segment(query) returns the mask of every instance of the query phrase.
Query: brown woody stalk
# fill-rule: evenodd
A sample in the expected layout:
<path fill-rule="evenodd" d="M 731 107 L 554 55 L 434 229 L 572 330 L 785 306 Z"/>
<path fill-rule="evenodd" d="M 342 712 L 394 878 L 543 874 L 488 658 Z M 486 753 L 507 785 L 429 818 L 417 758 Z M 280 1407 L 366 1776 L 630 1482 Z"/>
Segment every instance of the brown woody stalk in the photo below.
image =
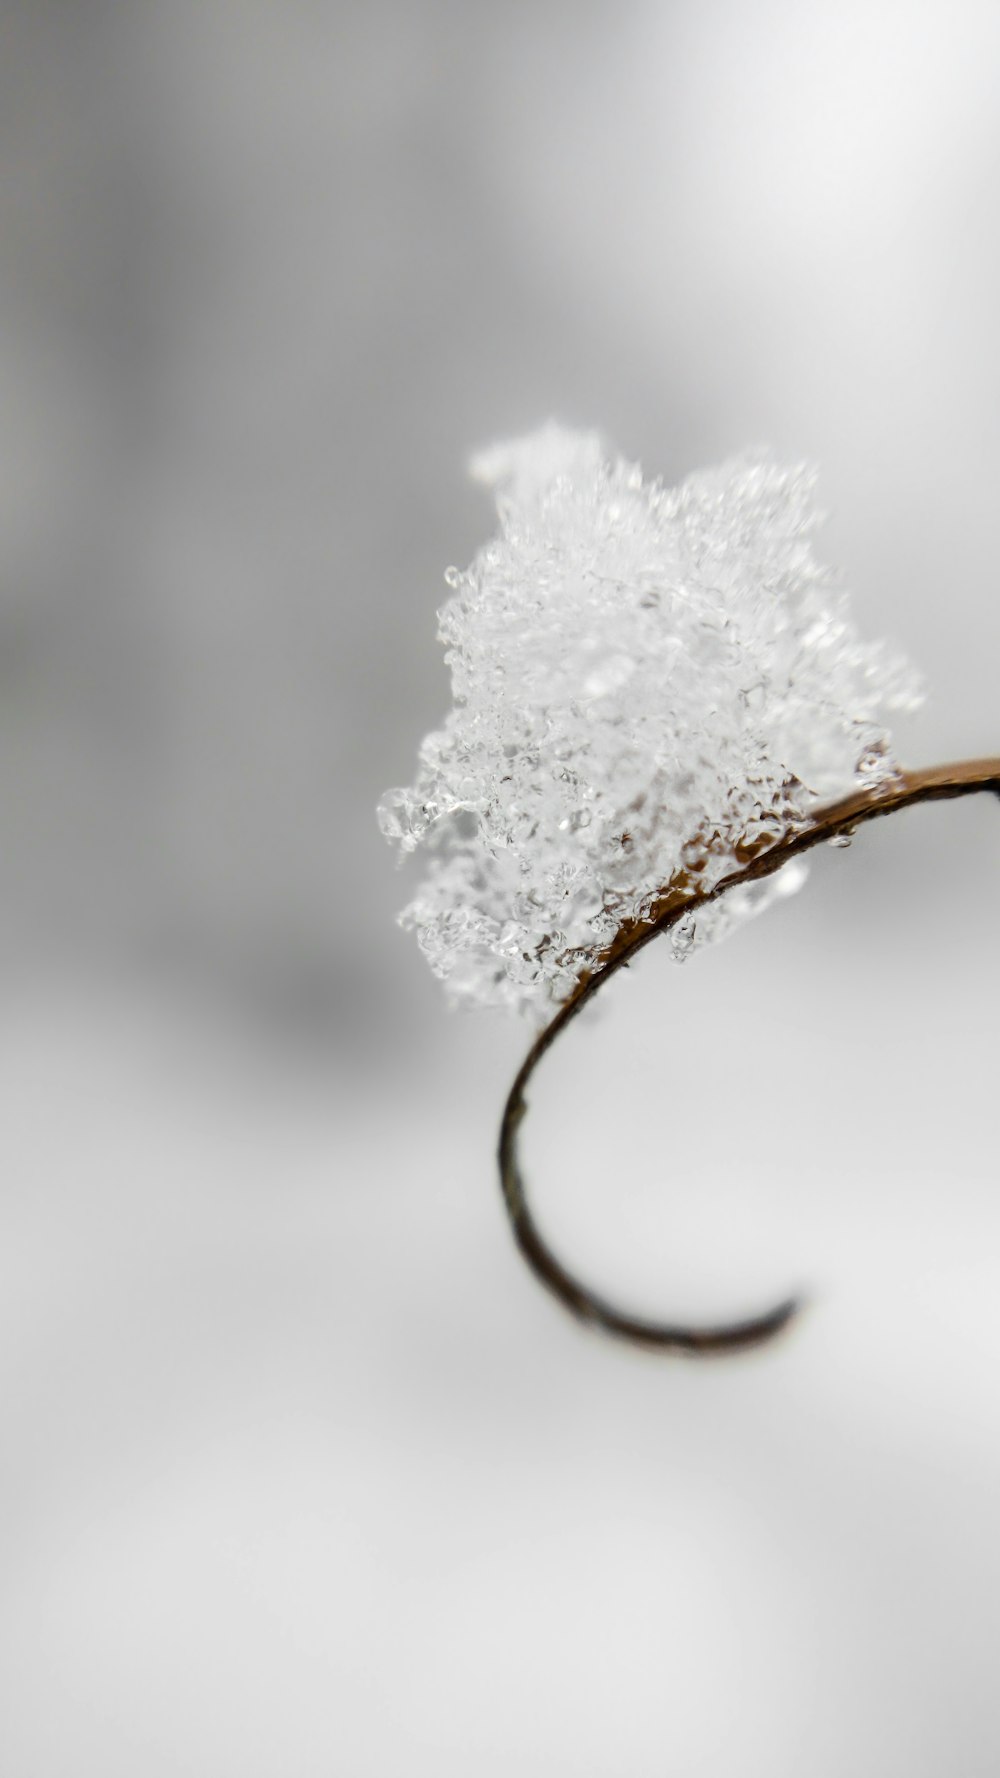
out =
<path fill-rule="evenodd" d="M 698 1327 L 646 1320 L 620 1310 L 566 1270 L 542 1236 L 529 1207 L 517 1155 L 518 1132 L 527 1110 L 526 1090 L 537 1065 L 567 1024 L 613 975 L 659 934 L 667 932 L 684 916 L 720 898 L 729 890 L 771 875 L 791 859 L 862 825 L 922 802 L 950 799 L 985 791 L 1000 795 L 1000 757 L 901 773 L 890 783 L 856 794 L 818 811 L 807 828 L 765 849 L 739 854 L 739 867 L 709 891 L 697 891 L 687 878 L 674 879 L 657 897 L 651 921 L 625 921 L 595 967 L 581 976 L 572 992 L 532 1046 L 510 1089 L 500 1129 L 499 1160 L 502 1188 L 515 1239 L 526 1262 L 542 1283 L 579 1319 L 609 1334 L 649 1349 L 697 1355 L 729 1353 L 762 1344 L 785 1328 L 803 1305 L 795 1296 L 763 1313 L 735 1323 Z"/>

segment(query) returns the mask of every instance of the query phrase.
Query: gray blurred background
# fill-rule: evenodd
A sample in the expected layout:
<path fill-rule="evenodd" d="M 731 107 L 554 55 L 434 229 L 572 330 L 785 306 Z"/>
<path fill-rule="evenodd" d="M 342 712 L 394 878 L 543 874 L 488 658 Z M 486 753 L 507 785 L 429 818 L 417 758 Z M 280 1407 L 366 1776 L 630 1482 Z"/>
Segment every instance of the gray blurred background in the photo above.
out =
<path fill-rule="evenodd" d="M 971 1 L 539 4 L 4 0 L 0 22 L 0 960 L 0 1367 L 0 1770 L 11 1778 L 511 1778 L 934 1778 L 1000 1771 L 995 1651 L 1000 1624 L 1000 1290 L 994 1068 L 1000 827 L 992 805 L 919 810 L 818 860 L 802 896 L 682 971 L 650 952 L 554 1055 L 536 1091 L 526 1154 L 547 1228 L 592 1279 L 648 1312 L 727 1316 L 801 1284 L 815 1306 L 775 1350 L 711 1367 L 649 1361 L 572 1327 L 520 1269 L 502 1220 L 492 1162 L 499 1107 L 529 1033 L 488 1015 L 454 1016 L 394 914 L 408 894 L 372 813 L 449 701 L 434 621 L 448 563 L 464 564 L 493 526 L 488 500 L 463 478 L 471 450 L 549 419 L 596 427 L 666 480 L 756 442 L 821 465 L 826 556 L 845 571 L 865 631 L 893 635 L 927 671 L 929 704 L 899 745 L 910 764 L 999 751 L 996 491 L 1000 454 L 1000 8 Z"/>

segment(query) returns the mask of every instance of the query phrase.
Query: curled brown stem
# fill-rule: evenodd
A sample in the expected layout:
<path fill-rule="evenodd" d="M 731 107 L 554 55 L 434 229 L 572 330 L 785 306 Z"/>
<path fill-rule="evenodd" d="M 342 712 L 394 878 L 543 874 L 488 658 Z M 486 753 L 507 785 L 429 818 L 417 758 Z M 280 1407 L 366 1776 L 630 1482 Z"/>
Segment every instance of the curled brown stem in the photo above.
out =
<path fill-rule="evenodd" d="M 873 790 L 863 791 L 818 811 L 807 828 L 765 849 L 740 854 L 738 867 L 709 891 L 698 891 L 688 879 L 673 880 L 658 897 L 650 920 L 625 922 L 595 968 L 581 976 L 573 991 L 532 1046 L 510 1089 L 500 1129 L 499 1159 L 502 1188 L 516 1242 L 533 1273 L 575 1316 L 607 1333 L 646 1348 L 697 1355 L 729 1353 L 764 1343 L 786 1327 L 802 1305 L 794 1296 L 763 1313 L 735 1323 L 697 1327 L 643 1319 L 620 1310 L 566 1270 L 542 1236 L 529 1207 L 518 1162 L 517 1139 L 527 1109 L 526 1090 L 537 1065 L 567 1024 L 612 976 L 658 935 L 667 931 L 685 915 L 722 897 L 727 891 L 773 874 L 791 859 L 862 825 L 922 802 L 957 798 L 986 790 L 1000 795 L 1000 757 L 902 773 Z"/>

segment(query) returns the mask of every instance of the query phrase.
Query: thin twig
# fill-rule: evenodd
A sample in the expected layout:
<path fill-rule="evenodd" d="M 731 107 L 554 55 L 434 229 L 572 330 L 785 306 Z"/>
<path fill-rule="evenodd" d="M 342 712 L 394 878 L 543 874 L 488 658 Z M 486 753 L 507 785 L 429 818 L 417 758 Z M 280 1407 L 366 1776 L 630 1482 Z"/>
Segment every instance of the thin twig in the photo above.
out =
<path fill-rule="evenodd" d="M 517 1136 L 527 1109 L 526 1088 L 538 1064 L 567 1024 L 612 976 L 658 935 L 667 931 L 685 915 L 721 898 L 727 891 L 771 875 L 796 856 L 867 823 L 922 802 L 951 799 L 988 790 L 1000 796 L 1000 757 L 899 774 L 892 782 L 854 795 L 819 811 L 804 830 L 766 849 L 740 853 L 740 867 L 707 892 L 699 892 L 687 878 L 673 880 L 656 900 L 651 920 L 625 922 L 593 970 L 583 974 L 569 997 L 532 1046 L 510 1089 L 500 1129 L 499 1160 L 502 1188 L 515 1239 L 527 1263 L 543 1284 L 578 1318 L 611 1334 L 646 1348 L 697 1355 L 729 1353 L 764 1343 L 788 1325 L 803 1305 L 795 1296 L 764 1313 L 736 1323 L 698 1327 L 651 1321 L 621 1311 L 571 1274 L 560 1262 L 542 1236 L 528 1205 L 517 1156 Z"/>

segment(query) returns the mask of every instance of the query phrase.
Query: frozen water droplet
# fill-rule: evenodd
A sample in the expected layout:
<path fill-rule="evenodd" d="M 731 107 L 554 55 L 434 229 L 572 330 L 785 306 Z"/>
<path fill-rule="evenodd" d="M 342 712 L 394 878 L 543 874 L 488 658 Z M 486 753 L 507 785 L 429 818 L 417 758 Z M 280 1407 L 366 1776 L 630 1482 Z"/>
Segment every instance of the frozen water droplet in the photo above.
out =
<path fill-rule="evenodd" d="M 858 761 L 857 773 L 867 788 L 878 794 L 888 787 L 897 775 L 897 767 L 882 744 L 870 747 L 863 752 Z"/>
<path fill-rule="evenodd" d="M 674 959 L 678 962 L 685 962 L 694 948 L 696 936 L 696 923 L 693 914 L 685 914 L 671 930 L 671 943 Z"/>
<path fill-rule="evenodd" d="M 463 572 L 458 568 L 454 566 L 450 566 L 445 569 L 443 577 L 446 585 L 452 589 L 457 589 L 462 585 L 464 577 Z"/>
<path fill-rule="evenodd" d="M 608 909 L 603 909 L 591 918 L 588 923 L 591 930 L 597 940 L 602 944 L 610 943 L 618 929 L 619 923 L 613 912 Z"/>
<path fill-rule="evenodd" d="M 410 792 L 402 789 L 395 789 L 387 791 L 377 809 L 377 817 L 380 830 L 385 837 L 398 843 L 405 852 L 415 849 L 420 837 L 420 827 L 415 818 L 415 806 Z"/>
<path fill-rule="evenodd" d="M 515 919 L 526 924 L 537 919 L 542 911 L 542 903 L 535 890 L 527 893 L 518 893 L 513 900 L 512 909 Z"/>
<path fill-rule="evenodd" d="M 848 831 L 843 831 L 831 837 L 828 843 L 832 848 L 839 849 L 845 849 L 851 846 L 852 840 L 852 834 Z"/>

